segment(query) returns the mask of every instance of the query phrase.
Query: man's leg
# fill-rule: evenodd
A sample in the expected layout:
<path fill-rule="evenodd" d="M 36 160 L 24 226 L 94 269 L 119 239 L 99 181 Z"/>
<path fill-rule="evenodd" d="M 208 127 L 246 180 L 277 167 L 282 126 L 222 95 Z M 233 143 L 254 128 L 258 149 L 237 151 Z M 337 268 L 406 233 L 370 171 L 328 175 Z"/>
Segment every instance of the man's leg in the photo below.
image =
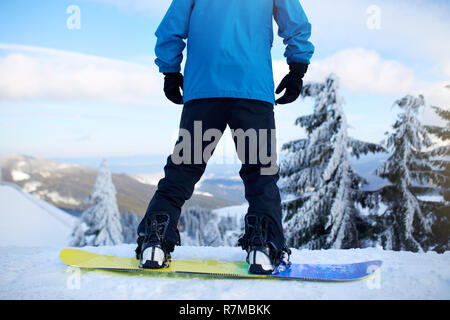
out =
<path fill-rule="evenodd" d="M 183 204 L 192 196 L 195 185 L 200 179 L 206 168 L 206 153 L 212 154 L 215 146 L 226 128 L 226 110 L 220 99 L 202 99 L 190 101 L 184 105 L 180 123 L 180 136 L 175 147 L 174 153 L 168 157 L 164 170 L 165 174 L 164 178 L 159 181 L 157 190 L 149 204 L 145 215 L 138 227 L 138 243 L 137 254 L 139 254 L 141 242 L 152 215 L 169 214 L 169 224 L 164 239 L 169 243 L 172 251 L 175 245 L 179 244 L 179 236 L 177 225 Z M 203 135 L 207 141 L 202 140 Z"/>
<path fill-rule="evenodd" d="M 249 208 L 246 217 L 253 216 L 266 219 L 268 226 L 268 241 L 270 241 L 275 245 L 277 250 L 282 250 L 285 245 L 282 224 L 281 201 L 279 190 L 277 184 L 279 177 L 279 172 L 277 164 L 275 126 L 275 122 L 273 109 L 273 105 L 269 103 L 261 101 L 238 99 L 233 105 L 228 123 L 234 134 L 234 139 L 239 157 L 243 163 L 240 171 L 240 175 L 245 185 L 245 196 L 249 204 Z M 241 141 L 245 142 L 243 148 Z M 244 141 L 242 135 L 244 134 Z"/>

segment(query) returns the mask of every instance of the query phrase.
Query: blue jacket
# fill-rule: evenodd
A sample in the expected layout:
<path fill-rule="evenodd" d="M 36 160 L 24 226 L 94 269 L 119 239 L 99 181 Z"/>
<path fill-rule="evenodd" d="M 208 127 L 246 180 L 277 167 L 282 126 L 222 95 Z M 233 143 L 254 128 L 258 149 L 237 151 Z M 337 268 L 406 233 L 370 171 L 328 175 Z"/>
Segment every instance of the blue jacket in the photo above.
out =
<path fill-rule="evenodd" d="M 273 16 L 279 27 L 279 36 L 283 38 L 286 46 L 285 56 L 288 63 L 293 62 L 309 63 L 314 51 L 314 46 L 308 41 L 311 33 L 311 26 L 298 0 L 173 0 L 171 5 L 156 32 L 157 41 L 155 51 L 157 59 L 155 61 L 161 73 L 180 72 L 184 49 L 186 45 L 184 39 L 187 39 L 187 58 L 184 73 L 183 103 L 194 99 L 220 97 L 228 97 L 260 100 L 274 103 L 274 87 L 271 52 L 273 40 Z"/>

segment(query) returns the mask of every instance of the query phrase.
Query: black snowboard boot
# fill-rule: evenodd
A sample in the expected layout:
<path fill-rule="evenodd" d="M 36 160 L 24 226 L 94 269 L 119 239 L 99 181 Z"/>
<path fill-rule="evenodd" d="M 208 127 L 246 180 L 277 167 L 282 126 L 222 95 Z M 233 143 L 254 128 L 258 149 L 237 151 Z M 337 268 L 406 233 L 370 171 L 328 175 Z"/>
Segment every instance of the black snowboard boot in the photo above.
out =
<path fill-rule="evenodd" d="M 290 267 L 289 257 L 292 252 L 287 248 L 278 249 L 273 242 L 268 241 L 268 224 L 266 218 L 252 215 L 248 215 L 245 219 L 245 232 L 244 236 L 240 238 L 238 243 L 243 249 L 247 251 L 247 256 L 246 260 L 249 265 L 249 272 L 256 274 L 271 274 Z"/>
<path fill-rule="evenodd" d="M 149 217 L 145 233 L 139 234 L 138 243 L 138 247 L 136 250 L 136 256 L 140 261 L 140 267 L 143 268 L 152 269 L 165 268 L 169 266 L 170 256 L 170 252 L 174 251 L 174 246 L 165 240 L 165 235 L 169 226 L 170 218 L 168 214 L 156 214 Z"/>

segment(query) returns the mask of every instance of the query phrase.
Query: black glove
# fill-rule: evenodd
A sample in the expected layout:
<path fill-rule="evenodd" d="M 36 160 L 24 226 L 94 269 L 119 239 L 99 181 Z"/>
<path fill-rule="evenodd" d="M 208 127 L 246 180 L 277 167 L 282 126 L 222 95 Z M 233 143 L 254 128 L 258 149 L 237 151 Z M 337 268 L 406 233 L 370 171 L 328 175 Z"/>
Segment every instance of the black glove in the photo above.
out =
<path fill-rule="evenodd" d="M 287 104 L 295 101 L 299 96 L 301 92 L 303 85 L 303 78 L 308 68 L 308 64 L 292 62 L 289 66 L 290 71 L 288 75 L 285 76 L 276 90 L 276 94 L 280 94 L 286 88 L 285 94 L 283 96 L 276 100 L 276 104 Z"/>
<path fill-rule="evenodd" d="M 183 104 L 183 98 L 179 88 L 183 89 L 183 77 L 181 73 L 164 73 L 165 77 L 164 82 L 164 92 L 167 98 L 171 101 L 176 104 Z"/>

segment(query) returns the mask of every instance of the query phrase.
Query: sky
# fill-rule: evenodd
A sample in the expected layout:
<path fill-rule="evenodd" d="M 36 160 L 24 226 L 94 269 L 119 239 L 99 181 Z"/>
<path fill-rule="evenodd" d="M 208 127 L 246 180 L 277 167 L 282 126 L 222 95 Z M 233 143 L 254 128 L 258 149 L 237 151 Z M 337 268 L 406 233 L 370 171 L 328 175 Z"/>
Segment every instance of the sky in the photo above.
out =
<path fill-rule="evenodd" d="M 16 153 L 49 158 L 102 157 L 170 154 L 175 141 L 182 108 L 167 101 L 162 90 L 163 80 L 154 63 L 155 31 L 170 4 L 170 0 L 34 0 L 0 0 L 0 155 Z M 323 81 L 328 74 L 335 73 L 340 77 L 341 94 L 345 102 L 344 107 L 349 125 L 349 135 L 371 142 L 380 142 L 395 120 L 398 110 L 392 107 L 393 103 L 407 94 L 424 94 L 427 104 L 420 116 L 425 123 L 441 124 L 440 119 L 435 116 L 430 105 L 450 108 L 450 65 L 450 1 L 436 0 L 398 0 L 394 1 L 360 0 L 303 0 L 301 2 L 312 25 L 312 41 L 317 49 L 304 81 Z M 276 106 L 278 145 L 304 136 L 304 131 L 294 125 L 295 118 L 312 112 L 312 101 L 299 100 L 289 105 Z M 276 36 L 272 52 L 276 86 L 288 70 L 283 54 L 284 46 L 281 39 Z M 216 158 L 233 157 L 233 145 L 228 132 L 218 147 Z M 274 22 L 275 36 L 278 28 Z"/>

